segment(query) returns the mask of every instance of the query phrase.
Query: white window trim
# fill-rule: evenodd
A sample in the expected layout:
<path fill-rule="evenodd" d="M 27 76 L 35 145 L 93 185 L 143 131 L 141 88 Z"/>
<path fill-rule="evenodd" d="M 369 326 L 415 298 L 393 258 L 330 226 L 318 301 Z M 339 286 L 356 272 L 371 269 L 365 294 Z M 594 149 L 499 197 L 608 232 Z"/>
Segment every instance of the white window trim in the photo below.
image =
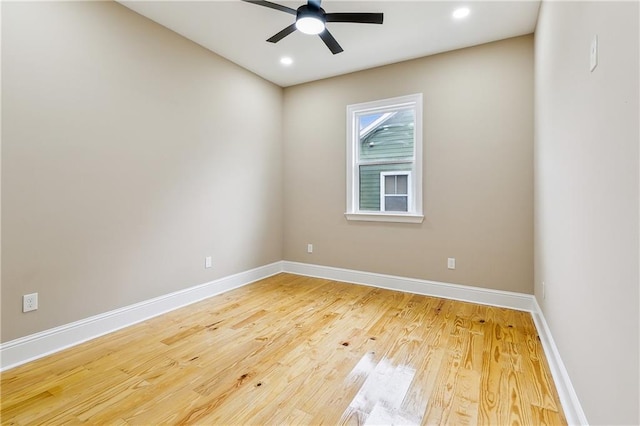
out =
<path fill-rule="evenodd" d="M 348 220 L 390 222 L 422 223 L 424 219 L 422 200 L 422 164 L 423 160 L 422 139 L 423 95 L 419 93 L 410 95 L 351 105 L 347 106 L 347 195 L 345 216 Z M 397 108 L 413 108 L 415 112 L 414 130 L 415 134 L 414 149 L 414 165 L 411 178 L 413 183 L 412 190 L 409 196 L 412 203 L 413 208 L 409 213 L 395 212 L 375 212 L 359 210 L 359 177 L 357 164 L 359 145 L 359 130 L 357 120 L 357 115 L 374 113 Z"/>
<path fill-rule="evenodd" d="M 409 212 L 414 211 L 414 207 L 412 204 L 412 192 L 408 190 L 407 194 L 386 194 L 386 186 L 383 179 L 387 176 L 407 176 L 407 181 L 408 189 L 412 188 L 411 172 L 405 171 L 389 171 L 385 172 L 380 172 L 380 204 L 381 212 L 385 213 L 389 213 L 386 209 L 386 203 L 385 196 L 407 196 L 407 208 Z M 397 211 L 391 211 L 394 213 L 404 213 Z"/>

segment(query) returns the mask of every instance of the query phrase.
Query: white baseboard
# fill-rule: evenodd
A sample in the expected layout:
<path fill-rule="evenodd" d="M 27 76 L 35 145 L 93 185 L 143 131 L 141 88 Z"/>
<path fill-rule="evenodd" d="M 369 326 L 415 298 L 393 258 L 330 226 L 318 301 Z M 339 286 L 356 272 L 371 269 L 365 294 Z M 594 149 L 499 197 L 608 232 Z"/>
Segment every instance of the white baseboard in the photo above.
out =
<path fill-rule="evenodd" d="M 568 374 L 560 355 L 542 311 L 534 296 L 534 303 L 535 309 L 532 313 L 533 319 L 537 329 L 559 396 L 561 403 L 563 407 L 565 416 L 569 425 L 588 425 L 588 421 L 579 401 Z"/>
<path fill-rule="evenodd" d="M 532 312 L 534 308 L 534 299 L 533 295 L 446 283 L 416 279 L 359 271 L 287 261 L 283 261 L 283 271 L 296 274 L 340 281 L 412 293 L 481 304 Z"/>
<path fill-rule="evenodd" d="M 283 272 L 365 285 L 406 292 L 507 308 L 531 312 L 532 316 L 543 346 L 565 415 L 569 425 L 588 425 L 587 420 L 556 346 L 538 303 L 533 295 L 495 290 L 438 282 L 394 276 L 286 261 L 283 261 Z"/>
<path fill-rule="evenodd" d="M 165 313 L 276 274 L 282 272 L 282 262 L 276 262 L 271 264 L 246 271 L 135 304 L 17 339 L 5 343 L 0 345 L 0 372 L 112 332 Z"/>
<path fill-rule="evenodd" d="M 0 345 L 0 371 L 6 370 L 165 313 L 276 274 L 282 272 L 327 279 L 431 296 L 501 307 L 531 312 L 546 355 L 567 420 L 570 425 L 587 425 L 587 421 L 539 305 L 533 295 L 416 279 L 316 265 L 285 261 L 280 261 L 213 281 L 68 324 L 11 341 Z"/>

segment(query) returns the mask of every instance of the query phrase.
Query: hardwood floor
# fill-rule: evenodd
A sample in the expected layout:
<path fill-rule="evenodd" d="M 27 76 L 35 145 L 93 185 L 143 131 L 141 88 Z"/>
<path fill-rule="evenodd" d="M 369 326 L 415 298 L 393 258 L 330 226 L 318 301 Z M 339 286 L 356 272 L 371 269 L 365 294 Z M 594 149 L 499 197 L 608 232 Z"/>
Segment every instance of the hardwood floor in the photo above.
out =
<path fill-rule="evenodd" d="M 543 351 L 529 313 L 286 274 L 281 274 L 144 322 L 31 363 L 6 371 L 1 376 L 1 406 L 2 424 L 178 424 L 448 424 L 457 425 L 566 424 Z"/>

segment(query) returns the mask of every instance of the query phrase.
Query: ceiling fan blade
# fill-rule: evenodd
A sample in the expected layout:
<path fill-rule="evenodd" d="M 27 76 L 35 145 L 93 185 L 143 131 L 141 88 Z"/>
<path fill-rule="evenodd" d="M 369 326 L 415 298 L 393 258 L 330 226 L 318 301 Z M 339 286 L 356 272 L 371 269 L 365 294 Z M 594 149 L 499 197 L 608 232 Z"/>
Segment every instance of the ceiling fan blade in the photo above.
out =
<path fill-rule="evenodd" d="M 295 23 L 285 28 L 273 36 L 266 40 L 267 41 L 272 43 L 276 43 L 296 30 L 296 26 Z"/>
<path fill-rule="evenodd" d="M 311 5 L 312 5 L 317 8 L 320 8 L 321 6 L 321 0 L 308 0 L 308 4 Z"/>
<path fill-rule="evenodd" d="M 339 53 L 343 51 L 343 49 L 336 40 L 326 28 L 324 31 L 319 34 L 320 37 L 326 45 L 331 51 L 334 55 Z"/>
<path fill-rule="evenodd" d="M 326 13 L 326 22 L 339 22 L 358 23 L 379 24 L 383 24 L 383 13 Z"/>
<path fill-rule="evenodd" d="M 284 12 L 294 15 L 298 12 L 294 9 L 281 5 L 267 1 L 255 0 L 242 0 L 242 1 L 266 7 Z"/>

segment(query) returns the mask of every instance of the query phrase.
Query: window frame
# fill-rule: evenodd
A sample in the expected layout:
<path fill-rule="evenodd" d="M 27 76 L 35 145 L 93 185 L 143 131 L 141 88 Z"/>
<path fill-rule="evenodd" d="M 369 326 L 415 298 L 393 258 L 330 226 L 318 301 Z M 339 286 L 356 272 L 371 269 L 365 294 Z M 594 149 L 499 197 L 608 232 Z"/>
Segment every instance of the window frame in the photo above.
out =
<path fill-rule="evenodd" d="M 356 104 L 348 105 L 346 113 L 347 125 L 347 159 L 346 163 L 347 175 L 347 195 L 345 216 L 347 220 L 416 223 L 422 223 L 424 219 L 422 200 L 423 135 L 422 131 L 423 107 L 423 93 L 409 95 Z M 375 113 L 382 113 L 402 109 L 413 109 L 415 115 L 414 130 L 414 150 L 413 161 L 410 176 L 411 183 L 409 193 L 409 212 L 384 211 L 381 204 L 381 211 L 360 210 L 360 177 L 359 173 L 360 133 L 358 121 L 360 116 Z M 400 170 L 389 174 L 401 174 Z"/>

